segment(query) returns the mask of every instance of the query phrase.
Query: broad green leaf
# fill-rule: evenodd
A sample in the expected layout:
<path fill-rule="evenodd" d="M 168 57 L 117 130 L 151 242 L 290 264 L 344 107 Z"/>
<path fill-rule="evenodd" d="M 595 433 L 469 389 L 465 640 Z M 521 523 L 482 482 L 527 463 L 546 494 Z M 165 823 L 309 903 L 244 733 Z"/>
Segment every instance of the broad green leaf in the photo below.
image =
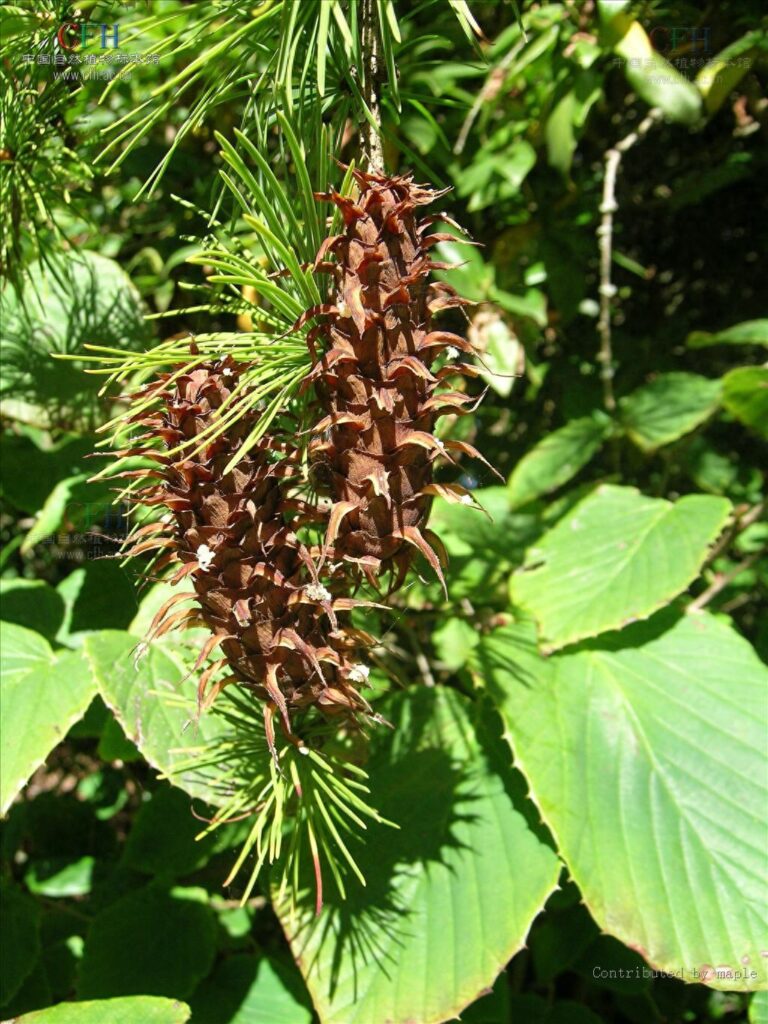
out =
<path fill-rule="evenodd" d="M 651 452 L 664 445 L 671 443 L 701 424 L 717 409 L 721 396 L 722 386 L 720 380 L 709 379 L 697 374 L 681 372 L 672 372 L 659 375 L 653 380 L 620 400 L 620 416 L 628 435 L 644 451 Z"/>
<path fill-rule="evenodd" d="M 4 880 L 0 883 L 0 934 L 2 953 L 0 960 L 0 1007 L 12 999 L 34 967 L 40 949 L 39 928 L 40 909 L 37 903 L 16 886 Z"/>
<path fill-rule="evenodd" d="M 243 953 L 224 960 L 198 988 L 191 1000 L 194 1024 L 309 1024 L 313 1017 L 307 993 L 295 967 L 289 968 L 265 957 L 259 958 Z"/>
<path fill-rule="evenodd" d="M 441 261 L 460 265 L 455 270 L 434 272 L 436 278 L 450 282 L 462 296 L 477 302 L 485 301 L 488 297 L 489 289 L 494 280 L 494 266 L 485 261 L 479 248 L 462 243 L 462 239 L 466 237 L 450 224 L 441 223 L 435 226 L 437 231 L 455 235 L 456 241 L 442 241 L 435 247 L 437 259 Z"/>
<path fill-rule="evenodd" d="M 37 514 L 34 523 L 25 537 L 21 549 L 22 554 L 28 554 L 34 546 L 57 531 L 65 522 L 68 507 L 73 491 L 79 487 L 87 486 L 88 474 L 79 474 L 60 481 L 54 486 L 42 507 Z"/>
<path fill-rule="evenodd" d="M 525 364 L 525 358 L 523 346 L 506 321 L 499 315 L 490 314 L 481 325 L 479 316 L 474 322 L 473 341 L 479 344 L 482 354 L 476 360 L 481 376 L 497 394 L 507 398 L 511 393 L 517 376 L 520 376 Z"/>
<path fill-rule="evenodd" d="M 87 998 L 105 998 L 112 995 L 162 995 L 185 999 L 209 972 L 215 956 L 215 914 L 197 898 L 197 890 L 173 890 L 166 892 L 158 884 L 151 884 L 118 900 L 97 916 L 88 930 L 79 976 L 78 995 Z"/>
<path fill-rule="evenodd" d="M 475 625 L 463 619 L 451 617 L 439 625 L 430 635 L 440 662 L 451 671 L 457 670 L 465 664 L 472 650 L 476 645 L 479 639 L 479 634 Z"/>
<path fill-rule="evenodd" d="M 590 109 L 602 94 L 602 77 L 589 69 L 578 73 L 571 79 L 573 86 L 556 103 L 547 119 L 545 130 L 549 164 L 565 175 L 569 174 L 577 142 L 577 130 L 583 127 Z"/>
<path fill-rule="evenodd" d="M 696 578 L 711 545 L 727 522 L 732 506 L 726 498 L 689 494 L 673 504 L 667 500 L 646 497 L 634 488 L 604 484 L 578 504 L 559 523 L 528 550 L 524 566 L 511 578 L 511 593 L 514 603 L 529 611 L 538 622 L 544 642 L 553 649 L 647 617 L 685 589 Z"/>
<path fill-rule="evenodd" d="M 437 224 L 437 230 L 456 235 L 456 242 L 439 242 L 435 248 L 439 259 L 449 263 L 462 264 L 453 270 L 436 270 L 435 275 L 438 280 L 449 282 L 462 296 L 475 302 L 493 302 L 517 316 L 526 316 L 543 328 L 547 323 L 547 299 L 540 289 L 530 288 L 521 296 L 496 287 L 496 268 L 493 262 L 485 262 L 479 249 L 460 243 L 465 236 L 451 224 Z M 488 348 L 498 348 L 487 360 L 491 373 L 482 375 L 499 394 L 508 395 L 512 389 L 513 380 L 504 378 L 500 374 L 514 374 L 517 369 L 516 339 L 498 316 L 487 321 L 491 327 Z M 473 189 L 494 180 L 495 157 L 480 163 L 483 168 L 481 182 L 467 179 L 464 190 L 468 196 Z M 527 155 L 530 147 L 525 143 L 526 148 L 518 151 L 522 156 Z"/>
<path fill-rule="evenodd" d="M 693 348 L 706 347 L 719 344 L 753 344 L 768 347 L 768 320 L 763 319 L 743 322 L 721 331 L 713 333 L 702 331 L 696 331 L 689 334 L 686 339 L 687 346 Z"/>
<path fill-rule="evenodd" d="M 16 1019 L 15 1024 L 186 1024 L 190 1017 L 190 1008 L 180 1000 L 149 996 L 137 996 L 73 1002 L 65 1002 L 20 1016 Z"/>
<path fill-rule="evenodd" d="M 671 64 L 655 50 L 645 30 L 640 23 L 627 14 L 621 13 L 611 19 L 607 32 L 615 39 L 613 47 L 615 53 L 624 60 L 624 73 L 629 84 L 649 106 L 659 108 L 669 121 L 692 124 L 701 117 L 702 99 L 698 89 Z"/>
<path fill-rule="evenodd" d="M 610 424 L 606 417 L 584 417 L 572 421 L 542 439 L 517 464 L 509 480 L 509 500 L 512 508 L 517 508 L 542 495 L 554 491 L 573 477 L 598 451 L 610 431 Z"/>
<path fill-rule="evenodd" d="M 51 664 L 54 659 L 52 649 L 46 639 L 37 632 L 14 623 L 0 621 L 0 683 L 3 689 L 12 682 L 34 669 Z"/>
<path fill-rule="evenodd" d="M 507 312 L 517 317 L 530 318 L 539 328 L 544 328 L 547 323 L 547 299 L 545 294 L 540 288 L 530 287 L 523 293 L 513 293 L 495 286 L 491 288 L 489 298 Z M 529 377 L 531 375 L 529 362 Z"/>
<path fill-rule="evenodd" d="M 597 6 L 601 21 L 608 22 L 624 11 L 630 6 L 631 0 L 597 0 Z"/>
<path fill-rule="evenodd" d="M 374 805 L 401 828 L 379 831 L 355 852 L 368 884 L 351 890 L 345 903 L 330 903 L 316 919 L 312 897 L 305 891 L 294 906 L 289 896 L 277 899 L 276 908 L 323 1024 L 369 1024 L 373 1021 L 436 1023 L 454 1017 L 485 990 L 523 943 L 531 923 L 557 882 L 558 862 L 550 848 L 531 829 L 521 781 L 511 770 L 491 719 L 455 691 L 440 687 L 413 689 L 395 698 L 383 711 L 396 729 L 377 732 L 368 769 Z"/>
<path fill-rule="evenodd" d="M 573 123 L 573 113 L 575 102 L 575 95 L 573 90 L 569 90 L 554 106 L 546 121 L 545 134 L 547 145 L 548 163 L 565 176 L 569 173 L 577 143 Z"/>
<path fill-rule="evenodd" d="M 716 113 L 744 76 L 748 73 L 760 51 L 766 49 L 765 34 L 762 29 L 756 29 L 746 33 L 723 49 L 698 72 L 695 83 L 702 94 L 707 113 L 711 115 Z"/>
<path fill-rule="evenodd" d="M 89 666 L 77 651 L 55 656 L 43 639 L 23 628 L 4 623 L 2 627 L 2 670 L 0 677 L 2 696 L 0 703 L 0 750 L 2 754 L 2 778 L 0 782 L 0 813 L 5 813 L 16 795 L 54 747 L 65 737 L 68 730 L 84 713 L 96 693 Z M 21 670 L 25 664 L 29 666 L 27 671 Z"/>
<path fill-rule="evenodd" d="M 757 992 L 752 998 L 749 1007 L 749 1024 L 768 1024 L 768 991 Z"/>
<path fill-rule="evenodd" d="M 501 191 L 504 196 L 508 195 L 519 190 L 523 182 L 536 163 L 536 153 L 533 147 L 526 139 L 518 138 L 511 142 L 496 166 L 496 172 L 505 184 Z M 493 201 L 489 198 L 487 203 L 473 196 L 468 205 L 468 211 L 473 212 L 488 206 Z"/>
<path fill-rule="evenodd" d="M 768 438 L 768 366 L 749 366 L 733 369 L 723 377 L 723 404 L 739 421 L 762 437 Z"/>
<path fill-rule="evenodd" d="M 85 856 L 73 861 L 60 862 L 45 860 L 34 860 L 24 876 L 24 883 L 33 894 L 51 898 L 69 897 L 86 895 L 91 890 L 96 859 L 91 856 Z"/>
<path fill-rule="evenodd" d="M 226 731 L 223 721 L 213 713 L 203 714 L 196 723 L 195 702 L 196 680 L 190 677 L 182 687 L 182 679 L 189 674 L 189 667 L 169 649 L 156 644 L 136 663 L 138 638 L 125 632 L 112 630 L 95 633 L 85 638 L 82 649 L 91 666 L 100 695 L 113 712 L 128 739 L 137 746 L 146 760 L 159 771 L 166 773 L 192 758 Z M 174 775 L 174 783 L 193 795 L 214 803 L 217 799 L 205 774 L 191 770 L 181 775 Z"/>
<path fill-rule="evenodd" d="M 729 991 L 767 986 L 768 929 L 764 912 L 768 791 L 765 768 L 768 670 L 747 642 L 728 626 L 703 612 L 677 617 L 667 609 L 652 620 L 581 646 L 575 653 L 539 658 L 529 627 L 515 625 L 490 635 L 479 647 L 478 666 L 502 713 L 518 766 L 597 925 L 643 955 L 654 968 Z"/>

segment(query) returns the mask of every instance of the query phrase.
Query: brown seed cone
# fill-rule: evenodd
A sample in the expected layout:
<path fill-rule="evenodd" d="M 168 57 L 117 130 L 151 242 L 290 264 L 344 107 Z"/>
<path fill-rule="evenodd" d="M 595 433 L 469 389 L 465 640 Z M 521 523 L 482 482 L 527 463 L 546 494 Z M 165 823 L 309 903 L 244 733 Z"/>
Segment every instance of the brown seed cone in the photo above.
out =
<path fill-rule="evenodd" d="M 430 250 L 436 242 L 453 236 L 427 231 L 436 218 L 417 219 L 417 210 L 442 194 L 413 183 L 411 176 L 391 177 L 354 171 L 361 193 L 356 200 L 334 192 L 317 196 L 333 202 L 343 213 L 344 231 L 325 240 L 315 260 L 315 269 L 335 274 L 334 303 L 309 309 L 296 326 L 318 316 L 321 322 L 309 332 L 308 341 L 316 362 L 306 381 L 315 385 L 327 415 L 315 428 L 324 434 L 309 446 L 318 477 L 326 479 L 333 500 L 325 541 L 330 557 L 356 563 L 373 583 L 382 572 L 393 571 L 392 590 L 401 584 L 417 550 L 424 554 L 442 580 L 441 559 L 431 545 L 439 542 L 424 529 L 433 495 L 439 493 L 451 500 L 471 503 L 471 496 L 458 485 L 433 485 L 433 463 L 453 450 L 478 455 L 470 446 L 458 441 L 443 442 L 434 435 L 436 418 L 447 412 L 462 413 L 471 400 L 463 393 L 439 391 L 446 377 L 459 371 L 473 376 L 473 368 L 463 364 L 447 365 L 433 374 L 430 368 L 440 352 L 472 351 L 461 336 L 431 329 L 433 315 L 444 308 L 467 305 L 449 285 L 429 280 L 430 271 L 447 267 L 430 259 Z M 325 351 L 317 358 L 313 347 L 319 336 L 326 339 Z"/>
<path fill-rule="evenodd" d="M 228 358 L 222 362 L 198 364 L 179 374 L 163 374 L 132 397 L 136 400 L 153 399 L 148 411 L 137 413 L 132 420 L 146 431 L 131 449 L 116 454 L 146 455 L 158 465 L 152 472 L 122 474 L 140 478 L 140 487 L 131 497 L 136 503 L 168 509 L 162 520 L 135 530 L 129 556 L 155 550 L 161 556 L 154 569 L 169 565 L 172 583 L 191 576 L 198 609 L 183 609 L 183 593 L 165 603 L 151 625 L 148 640 L 177 626 L 206 624 L 212 634 L 199 655 L 197 669 L 218 646 L 222 657 L 202 673 L 198 691 L 200 705 L 208 705 L 226 682 L 242 682 L 267 701 L 267 709 L 278 709 L 290 735 L 289 710 L 316 704 L 327 712 L 354 712 L 368 707 L 354 685 L 365 681 L 367 670 L 353 659 L 354 651 L 369 639 L 345 624 L 345 612 L 356 602 L 334 597 L 328 587 L 335 587 L 330 570 L 322 578 L 292 527 L 297 503 L 285 500 L 284 489 L 299 473 L 295 449 L 264 435 L 230 471 L 224 470 L 257 423 L 258 412 L 248 413 L 216 438 L 174 453 L 180 442 L 197 437 L 217 419 L 217 411 L 230 394 L 243 368 Z M 205 694 L 212 676 L 224 667 L 232 674 Z"/>

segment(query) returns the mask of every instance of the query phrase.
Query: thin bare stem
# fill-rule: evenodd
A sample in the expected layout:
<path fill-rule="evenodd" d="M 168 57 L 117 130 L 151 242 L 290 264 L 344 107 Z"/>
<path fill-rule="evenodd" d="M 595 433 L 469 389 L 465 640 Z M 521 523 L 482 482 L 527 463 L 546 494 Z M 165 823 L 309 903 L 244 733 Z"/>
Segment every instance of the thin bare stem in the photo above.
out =
<path fill-rule="evenodd" d="M 414 654 L 415 660 L 425 686 L 430 687 L 435 687 L 435 680 L 430 667 L 429 662 L 418 639 L 414 633 L 409 631 L 408 635 Z"/>
<path fill-rule="evenodd" d="M 748 556 L 726 573 L 717 574 L 711 585 L 685 609 L 689 613 L 700 611 L 721 591 L 727 586 L 738 576 L 749 568 L 760 558 L 768 554 L 768 545 Z"/>
<path fill-rule="evenodd" d="M 527 41 L 524 34 L 516 45 L 512 47 L 497 67 L 492 69 L 482 89 L 476 98 L 462 126 L 453 149 L 454 154 L 462 154 L 470 132 L 484 104 L 492 101 L 499 93 L 503 86 L 507 71 Z"/>
<path fill-rule="evenodd" d="M 365 118 L 361 130 L 361 151 L 367 159 L 369 172 L 384 174 L 384 160 L 380 128 L 381 122 L 381 115 L 378 91 L 381 79 L 381 59 L 375 0 L 361 0 L 360 13 L 362 60 L 361 78 L 362 94 L 374 123 Z"/>
<path fill-rule="evenodd" d="M 737 536 L 743 532 L 751 525 L 759 520 L 764 513 L 767 504 L 763 500 L 752 506 L 745 505 L 736 509 L 734 520 L 730 528 L 723 533 L 720 539 L 711 550 L 707 559 L 707 564 L 711 564 L 723 551 L 727 549 Z"/>
<path fill-rule="evenodd" d="M 611 327 L 612 300 L 616 293 L 616 287 L 611 280 L 613 231 L 613 217 L 618 208 L 616 197 L 616 179 L 623 155 L 642 138 L 663 116 L 659 108 L 653 108 L 635 130 L 606 152 L 601 208 L 601 222 L 597 231 L 600 254 L 600 309 L 597 328 L 600 339 L 599 361 L 601 365 L 601 376 L 605 409 L 612 413 L 615 409 L 616 403 L 613 385 L 614 372 Z"/>

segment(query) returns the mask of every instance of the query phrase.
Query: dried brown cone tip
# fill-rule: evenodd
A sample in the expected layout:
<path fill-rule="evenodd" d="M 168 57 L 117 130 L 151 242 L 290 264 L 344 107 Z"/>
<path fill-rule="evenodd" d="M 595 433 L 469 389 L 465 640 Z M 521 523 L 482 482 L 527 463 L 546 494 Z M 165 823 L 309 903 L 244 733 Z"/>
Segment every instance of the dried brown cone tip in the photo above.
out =
<path fill-rule="evenodd" d="M 457 373 L 475 376 L 475 367 L 455 361 L 458 354 L 473 349 L 460 335 L 433 329 L 432 318 L 443 309 L 468 305 L 448 284 L 430 280 L 431 271 L 455 266 L 433 260 L 430 253 L 437 241 L 457 239 L 448 233 L 430 233 L 431 224 L 449 217 L 418 217 L 419 209 L 443 194 L 414 183 L 411 176 L 394 177 L 353 171 L 360 193 L 356 199 L 332 191 L 316 197 L 333 202 L 343 214 L 344 231 L 325 240 L 316 256 L 315 269 L 335 275 L 334 302 L 309 309 L 296 324 L 298 328 L 317 316 L 320 322 L 307 335 L 314 363 L 305 383 L 315 385 L 326 415 L 314 428 L 320 435 L 309 447 L 318 478 L 327 480 L 332 502 L 327 515 L 326 557 L 354 564 L 375 586 L 382 573 L 391 572 L 391 591 L 401 585 L 417 552 L 422 552 L 443 583 L 444 548 L 425 526 L 434 495 L 471 505 L 471 494 L 457 484 L 433 483 L 434 462 L 457 452 L 481 458 L 475 449 L 460 440 L 441 441 L 435 434 L 436 419 L 446 413 L 466 413 L 475 399 L 447 387 L 446 380 Z M 432 366 L 440 353 L 448 353 L 448 362 L 433 373 Z M 322 355 L 315 353 L 318 339 L 324 339 Z"/>
<path fill-rule="evenodd" d="M 194 588 L 168 599 L 152 621 L 146 643 L 175 628 L 205 624 L 211 633 L 195 662 L 198 670 L 215 650 L 221 656 L 201 672 L 198 689 L 199 707 L 207 707 L 226 684 L 239 682 L 264 700 L 268 739 L 274 750 L 273 714 L 278 710 L 287 736 L 294 740 L 290 720 L 291 711 L 315 705 L 328 714 L 365 712 L 370 709 L 356 688 L 367 679 L 367 670 L 354 653 L 373 639 L 347 624 L 348 610 L 359 602 L 335 592 L 349 590 L 347 581 L 329 568 L 319 571 L 293 529 L 303 502 L 286 498 L 285 491 L 301 475 L 296 449 L 266 434 L 229 471 L 227 467 L 257 423 L 259 412 L 248 413 L 213 439 L 205 436 L 245 368 L 229 358 L 216 362 L 198 362 L 161 375 L 130 397 L 147 405 L 130 419 L 143 433 L 117 456 L 142 455 L 154 461 L 156 469 L 122 473 L 138 482 L 130 501 L 164 511 L 161 519 L 135 528 L 130 538 L 129 557 L 153 553 L 153 574 L 165 569 L 172 584 L 190 576 Z M 212 683 L 221 669 L 230 674 Z M 178 446 L 193 438 L 194 443 L 178 451 Z"/>

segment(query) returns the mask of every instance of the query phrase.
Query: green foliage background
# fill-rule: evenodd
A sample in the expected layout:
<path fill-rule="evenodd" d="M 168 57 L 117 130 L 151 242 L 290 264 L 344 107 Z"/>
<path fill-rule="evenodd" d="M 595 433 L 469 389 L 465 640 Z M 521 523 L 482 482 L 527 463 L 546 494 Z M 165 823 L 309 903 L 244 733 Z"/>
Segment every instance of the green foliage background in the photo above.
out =
<path fill-rule="evenodd" d="M 399 830 L 371 821 L 347 840 L 368 884 L 347 873 L 319 917 L 301 869 L 290 892 L 264 871 L 246 894 L 247 875 L 223 884 L 252 826 L 248 818 L 197 838 L 223 797 L 208 760 L 240 773 L 248 757 L 270 767 L 264 746 L 226 746 L 250 728 L 235 707 L 192 726 L 194 681 L 187 678 L 199 637 L 165 638 L 134 666 L 134 653 L 164 597 L 115 556 L 127 525 L 108 479 L 86 482 L 108 463 L 97 430 L 121 412 L 119 390 L 86 373 L 97 345 L 111 350 L 130 384 L 152 370 L 151 345 L 184 352 L 191 332 L 210 350 L 256 352 L 315 299 L 299 263 L 312 257 L 326 227 L 310 193 L 343 179 L 331 158 L 356 159 L 363 60 L 357 0 L 113 3 L 18 2 L 0 9 L 0 189 L 2 489 L 2 947 L 0 1017 L 44 1024 L 249 1024 L 440 1022 L 555 1024 L 766 1020 L 766 754 L 768 637 L 765 476 L 768 429 L 768 328 L 762 255 L 766 245 L 766 29 L 761 3 L 561 3 L 374 0 L 381 31 L 380 112 L 387 166 L 452 190 L 440 203 L 483 247 L 441 243 L 441 258 L 465 263 L 444 276 L 478 306 L 445 325 L 473 341 L 484 401 L 470 417 L 442 420 L 442 437 L 475 445 L 506 480 L 460 458 L 458 476 L 488 513 L 440 502 L 432 520 L 450 555 L 448 601 L 427 571 L 397 598 L 392 612 L 360 615 L 360 626 L 384 638 L 371 679 L 376 709 L 394 724 L 354 754 L 369 776 L 370 804 Z M 113 68 L 111 82 L 78 77 L 104 65 L 68 66 L 53 39 L 60 24 L 82 19 L 119 25 L 120 53 L 159 57 Z M 279 367 L 258 378 L 276 409 L 292 398 L 305 367 L 302 343 L 285 341 Z M 600 218 L 612 217 L 610 261 L 600 269 Z M 620 142 L 615 191 L 604 193 L 606 165 Z"/>

